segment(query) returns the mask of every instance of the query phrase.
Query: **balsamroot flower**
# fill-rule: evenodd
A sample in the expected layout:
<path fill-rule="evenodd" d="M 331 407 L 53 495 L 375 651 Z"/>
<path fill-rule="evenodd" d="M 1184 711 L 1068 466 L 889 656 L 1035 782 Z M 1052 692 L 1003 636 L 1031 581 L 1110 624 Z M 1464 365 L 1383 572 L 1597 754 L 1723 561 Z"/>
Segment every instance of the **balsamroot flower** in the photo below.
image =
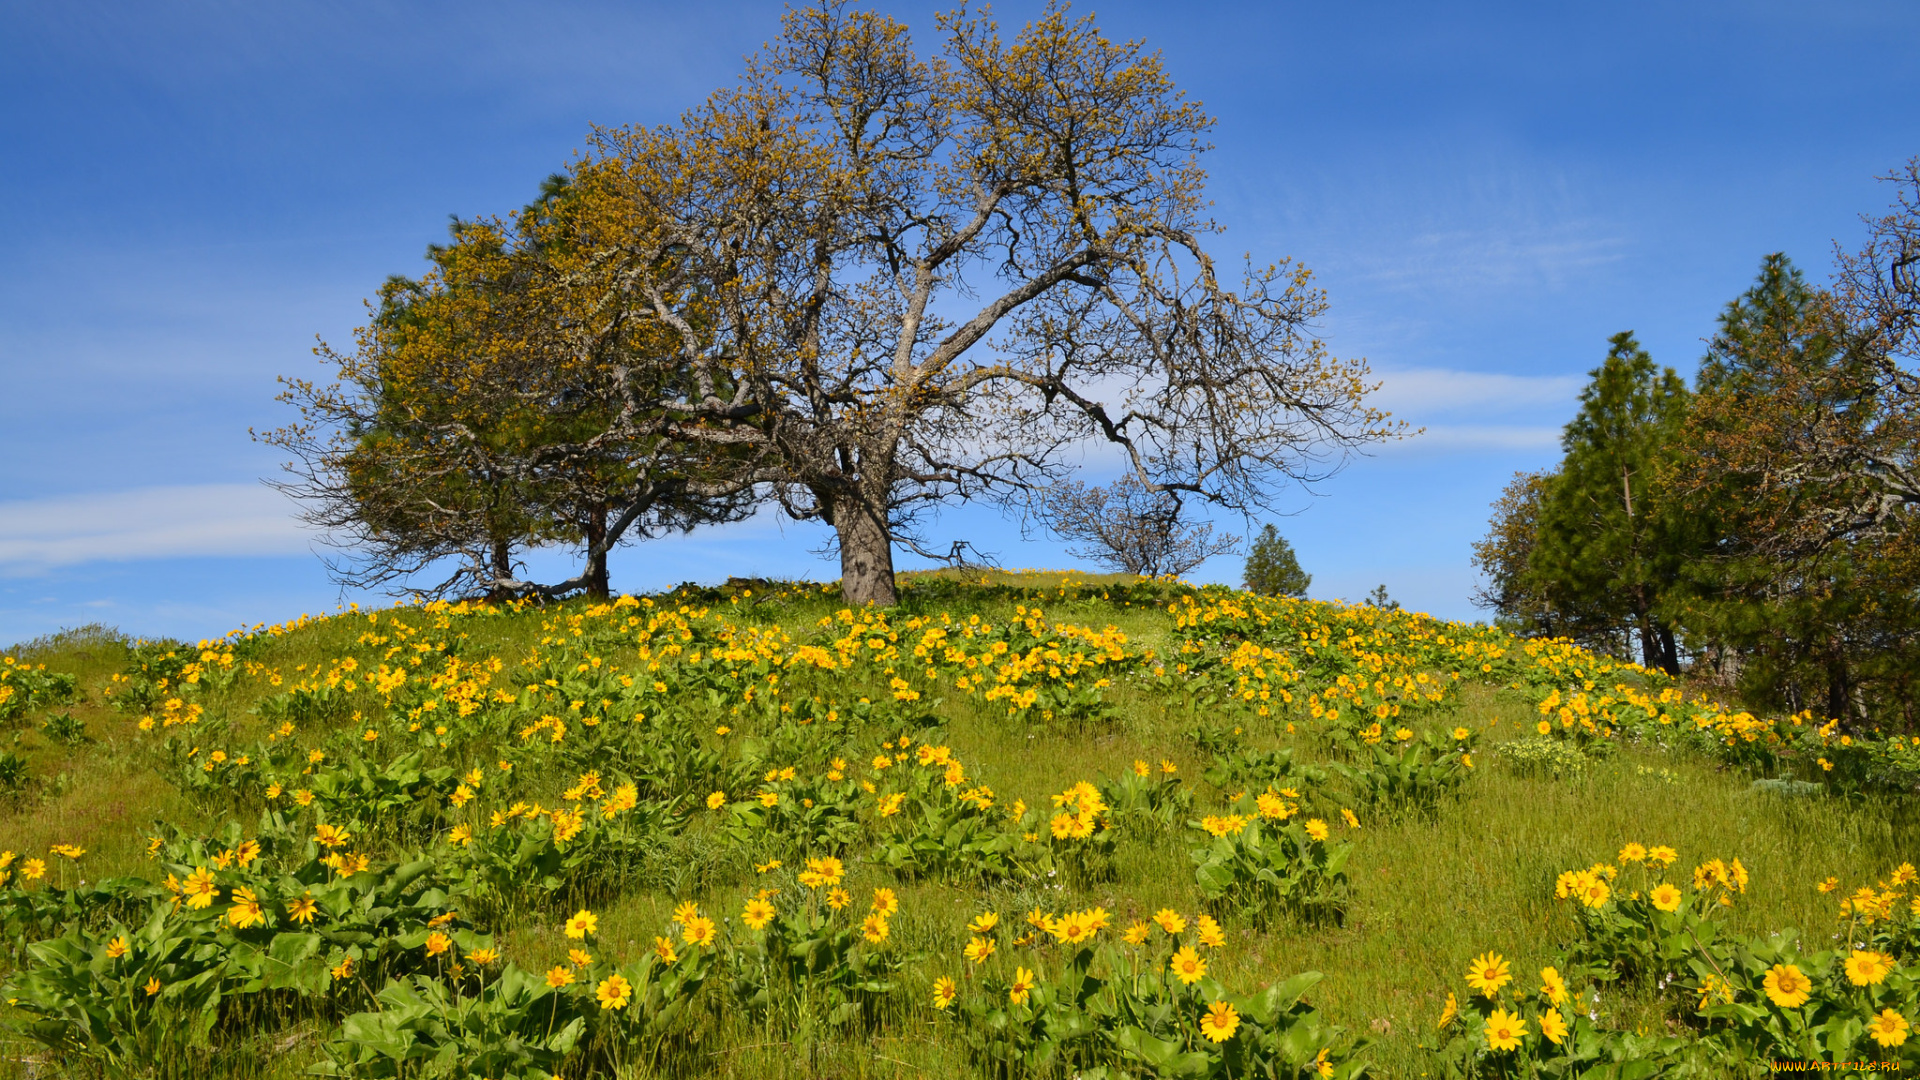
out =
<path fill-rule="evenodd" d="M 1866 1032 L 1882 1047 L 1897 1047 L 1903 1045 L 1908 1036 L 1910 1025 L 1906 1018 L 1891 1008 L 1886 1008 L 1867 1023 Z"/>
<path fill-rule="evenodd" d="M 1504 1009 L 1495 1009 L 1485 1021 L 1485 1036 L 1489 1049 L 1496 1051 L 1510 1051 L 1519 1047 L 1527 1034 L 1527 1023 L 1520 1015 L 1508 1012 Z"/>
<path fill-rule="evenodd" d="M 1555 1010 L 1549 1010 L 1540 1015 L 1537 1020 L 1543 1037 L 1556 1045 L 1560 1045 L 1567 1034 L 1568 1026 L 1560 1013 Z"/>
<path fill-rule="evenodd" d="M 623 976 L 616 973 L 601 981 L 596 988 L 596 997 L 603 1010 L 615 1010 L 624 1009 L 629 1004 L 632 994 L 632 984 Z"/>
<path fill-rule="evenodd" d="M 1209 948 L 1219 948 L 1225 944 L 1225 934 L 1220 924 L 1209 915 L 1202 913 L 1196 917 L 1194 926 L 1199 943 Z"/>
<path fill-rule="evenodd" d="M 1850 982 L 1856 986 L 1876 985 L 1882 982 L 1895 966 L 1890 956 L 1874 951 L 1854 951 L 1845 961 L 1844 968 Z"/>
<path fill-rule="evenodd" d="M 1555 967 L 1548 966 L 1540 971 L 1541 982 L 1540 993 L 1553 1005 L 1557 1007 L 1566 1004 L 1569 999 L 1569 994 L 1564 980 Z"/>
<path fill-rule="evenodd" d="M 1480 995 L 1490 999 L 1512 978 L 1508 963 L 1497 954 L 1490 951 L 1474 959 L 1465 977 L 1470 988 Z"/>
<path fill-rule="evenodd" d="M 215 886 L 212 871 L 205 867 L 199 867 L 184 881 L 181 892 L 186 896 L 187 905 L 191 908 L 204 909 L 209 907 L 219 898 L 220 890 Z"/>
<path fill-rule="evenodd" d="M 255 893 L 250 889 L 242 887 L 234 889 L 232 895 L 233 905 L 228 912 L 228 919 L 236 928 L 244 929 L 267 922 L 267 916 Z"/>
<path fill-rule="evenodd" d="M 1017 967 L 1014 980 L 1009 989 L 1009 1001 L 1013 1004 L 1025 1004 L 1030 993 L 1037 984 L 1035 974 L 1024 967 Z"/>
<path fill-rule="evenodd" d="M 1205 976 L 1207 966 L 1205 961 L 1190 946 L 1182 948 L 1171 957 L 1168 967 L 1183 984 L 1192 985 Z"/>
<path fill-rule="evenodd" d="M 696 915 L 683 922 L 682 939 L 686 944 L 698 947 L 711 947 L 716 939 L 717 928 L 712 919 Z"/>
<path fill-rule="evenodd" d="M 1776 964 L 1768 972 L 1762 982 L 1767 996 L 1779 1008 L 1797 1008 L 1808 1000 L 1812 987 L 1811 981 L 1795 964 Z"/>
<path fill-rule="evenodd" d="M 1208 1011 L 1200 1018 L 1199 1025 L 1202 1033 L 1210 1042 L 1221 1043 L 1232 1038 L 1240 1024 L 1240 1016 L 1230 1003 L 1223 1001 L 1215 1001 L 1210 1005 Z"/>
<path fill-rule="evenodd" d="M 742 921 L 750 928 L 757 931 L 764 929 L 776 914 L 774 907 L 765 900 L 757 897 L 747 900 L 742 915 Z"/>

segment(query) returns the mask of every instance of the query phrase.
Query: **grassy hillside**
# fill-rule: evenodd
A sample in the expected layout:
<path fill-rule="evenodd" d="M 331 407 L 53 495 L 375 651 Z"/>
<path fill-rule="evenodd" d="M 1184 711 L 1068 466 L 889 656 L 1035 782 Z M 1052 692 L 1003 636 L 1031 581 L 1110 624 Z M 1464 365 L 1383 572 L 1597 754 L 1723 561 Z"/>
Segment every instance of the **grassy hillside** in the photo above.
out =
<path fill-rule="evenodd" d="M 289 1076 L 307 1074 L 528 1076 L 1309 1075 L 1634 1075 L 1635 1063 L 1680 1075 L 1760 1075 L 1768 1058 L 1896 1059 L 1914 1010 L 1914 902 L 1900 865 L 1914 856 L 1913 741 L 1742 713 L 1608 659 L 1423 616 L 1078 575 L 911 578 L 896 611 L 843 611 L 831 586 L 769 583 L 616 602 L 507 609 L 441 605 L 308 618 L 190 647 L 78 631 L 15 650 L 0 711 L 17 733 L 0 837 L 13 1035 L 4 1057 L 23 1075 Z M 1492 952 L 1512 979 L 1477 998 L 1464 977 Z M 1858 945 L 1893 968 L 1857 986 L 1844 966 Z M 1496 1005 L 1527 1026 L 1512 1050 L 1484 1022 Z M 1805 1004 L 1779 989 L 1785 965 L 1813 981 Z M 1558 1006 L 1539 991 L 1549 965 L 1572 985 Z M 1673 866 L 1636 857 L 1631 845 L 1673 848 Z"/>

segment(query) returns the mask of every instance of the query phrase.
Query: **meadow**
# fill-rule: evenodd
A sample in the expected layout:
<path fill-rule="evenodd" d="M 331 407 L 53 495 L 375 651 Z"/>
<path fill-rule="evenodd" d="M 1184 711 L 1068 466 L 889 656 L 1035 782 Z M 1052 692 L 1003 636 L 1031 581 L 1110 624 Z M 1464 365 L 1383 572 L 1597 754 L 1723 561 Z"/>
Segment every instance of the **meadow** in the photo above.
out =
<path fill-rule="evenodd" d="M 547 606 L 431 604 L 300 618 L 190 645 L 78 630 L 17 647 L 0 667 L 0 717 L 15 734 L 0 762 L 0 906 L 8 1026 L 0 1075 L 218 1077 L 1568 1076 L 1759 1076 L 1783 1060 L 1919 1062 L 1920 897 L 1912 884 L 1920 739 L 1742 711 L 1710 691 L 1571 647 L 1416 614 L 1123 578 L 1031 573 L 907 578 L 896 610 L 846 610 L 832 585 L 769 582 Z"/>

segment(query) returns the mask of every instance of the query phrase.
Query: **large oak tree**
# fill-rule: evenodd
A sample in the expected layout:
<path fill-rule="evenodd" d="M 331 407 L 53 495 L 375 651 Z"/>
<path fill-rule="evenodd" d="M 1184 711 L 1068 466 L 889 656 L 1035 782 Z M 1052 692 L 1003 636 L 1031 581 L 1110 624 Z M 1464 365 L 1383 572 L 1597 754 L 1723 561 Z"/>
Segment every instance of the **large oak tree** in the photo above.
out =
<path fill-rule="evenodd" d="M 1177 90 L 1156 56 L 1053 7 L 1008 42 L 988 19 L 963 13 L 941 18 L 941 55 L 923 59 L 898 21 L 835 4 L 788 12 L 778 39 L 748 65 L 744 78 L 674 124 L 600 131 L 572 172 L 581 241 L 564 274 L 573 315 L 556 329 L 568 354 L 603 354 L 644 326 L 670 333 L 673 350 L 622 357 L 624 413 L 645 434 L 735 455 L 742 476 L 793 515 L 833 526 L 849 603 L 893 603 L 892 544 L 920 511 L 942 500 L 1016 496 L 1063 473 L 1061 449 L 1086 440 L 1115 444 L 1143 489 L 1245 511 L 1265 505 L 1288 482 L 1321 477 L 1353 447 L 1400 431 L 1368 403 L 1365 364 L 1331 358 L 1311 332 L 1325 300 L 1298 266 L 1249 264 L 1230 282 L 1203 243 L 1218 230 L 1207 217 L 1199 158 L 1212 120 Z"/>
<path fill-rule="evenodd" d="M 355 450 L 402 369 L 431 371 L 433 415 L 410 442 L 467 471 L 501 431 L 518 440 L 507 471 L 518 498 L 576 506 L 578 520 L 612 522 L 587 539 L 590 558 L 637 515 L 686 524 L 734 514 L 751 498 L 833 527 L 849 603 L 894 603 L 893 548 L 927 507 L 981 496 L 1020 503 L 1066 474 L 1065 448 L 1094 441 L 1118 448 L 1131 484 L 1177 510 L 1186 499 L 1246 513 L 1267 506 L 1287 484 L 1324 477 L 1355 447 L 1403 432 L 1369 404 L 1365 363 L 1331 358 L 1312 331 L 1326 301 L 1302 267 L 1247 263 L 1230 281 L 1204 244 L 1213 234 L 1199 161 L 1212 122 L 1139 43 L 1116 44 L 1056 6 L 1007 42 L 990 20 L 963 12 L 941 18 L 941 54 L 918 56 L 903 24 L 832 2 L 786 13 L 779 38 L 749 63 L 741 81 L 669 125 L 599 130 L 551 204 L 505 220 L 475 223 L 445 263 L 484 266 L 486 287 L 470 288 L 443 275 L 433 300 L 449 308 L 430 347 L 395 349 L 375 331 L 341 367 L 356 395 L 295 388 L 321 416 L 298 444 L 342 520 L 358 521 L 351 485 L 334 482 Z M 498 590 L 551 592 L 496 569 L 483 574 Z M 351 437 L 329 444 L 319 433 L 330 423 Z"/>

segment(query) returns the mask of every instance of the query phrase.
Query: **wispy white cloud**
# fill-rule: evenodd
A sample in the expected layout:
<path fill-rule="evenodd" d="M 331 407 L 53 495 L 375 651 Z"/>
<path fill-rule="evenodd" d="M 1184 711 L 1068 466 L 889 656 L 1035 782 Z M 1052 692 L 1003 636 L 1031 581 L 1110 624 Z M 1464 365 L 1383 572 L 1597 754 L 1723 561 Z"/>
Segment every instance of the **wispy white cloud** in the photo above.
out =
<path fill-rule="evenodd" d="M 1358 139 L 1341 158 L 1316 169 L 1280 168 L 1227 176 L 1221 184 L 1242 228 L 1258 223 L 1294 239 L 1281 250 L 1318 252 L 1309 264 L 1383 282 L 1468 290 L 1488 281 L 1541 282 L 1629 257 L 1642 228 L 1621 209 L 1606 176 L 1565 156 L 1541 154 L 1538 148 L 1494 130 L 1449 128 L 1388 140 Z"/>
<path fill-rule="evenodd" d="M 1437 368 L 1376 371 L 1382 388 L 1369 400 L 1423 431 L 1413 438 L 1385 445 L 1379 452 L 1387 454 L 1436 454 L 1496 451 L 1529 452 L 1551 451 L 1558 446 L 1562 431 L 1558 422 L 1572 413 L 1584 379 L 1577 375 L 1518 375 Z"/>
<path fill-rule="evenodd" d="M 317 537 L 299 523 L 294 505 L 277 491 L 258 484 L 217 483 L 167 486 L 0 502 L 0 575 L 17 577 L 87 563 L 190 557 L 303 555 L 311 551 Z M 1581 380 L 1575 376 L 1522 376 L 1437 369 L 1383 371 L 1379 403 L 1426 429 L 1420 436 L 1379 449 L 1393 455 L 1494 451 L 1533 452 L 1552 450 L 1561 434 L 1557 426 L 1523 422 L 1501 425 L 1499 418 L 1536 411 L 1550 417 L 1569 406 Z M 645 546 L 651 557 L 674 563 L 676 572 L 695 572 L 730 547 L 750 552 L 790 549 L 796 564 L 817 562 L 811 551 L 823 539 L 817 527 L 797 526 L 769 509 L 733 526 L 655 540 Z M 1082 447 L 1087 475 L 1104 479 L 1122 464 L 1111 447 L 1096 443 Z"/>
<path fill-rule="evenodd" d="M 292 503 L 278 491 L 256 484 L 203 484 L 151 487 L 122 491 L 0 502 L 0 573 L 16 575 L 82 563 L 201 556 L 263 556 L 307 553 L 312 537 L 297 521 Z"/>
<path fill-rule="evenodd" d="M 1398 415 L 1417 417 L 1463 413 L 1489 414 L 1525 411 L 1569 412 L 1585 380 L 1579 375 L 1531 376 L 1431 368 L 1376 371 L 1381 388 L 1372 400 Z"/>
<path fill-rule="evenodd" d="M 1519 286 L 1559 288 L 1589 271 L 1625 258 L 1631 249 L 1627 237 L 1608 232 L 1601 223 L 1584 219 L 1543 223 L 1500 223 L 1417 231 L 1402 235 L 1392 247 L 1362 252 L 1353 258 L 1353 272 L 1360 278 L 1390 288 L 1482 295 Z"/>
<path fill-rule="evenodd" d="M 1442 425 L 1427 425 L 1419 435 L 1407 440 L 1386 444 L 1379 453 L 1386 454 L 1413 454 L 1430 455 L 1436 453 L 1489 451 L 1549 451 L 1558 447 L 1562 432 L 1560 427 L 1515 425 Z"/>

